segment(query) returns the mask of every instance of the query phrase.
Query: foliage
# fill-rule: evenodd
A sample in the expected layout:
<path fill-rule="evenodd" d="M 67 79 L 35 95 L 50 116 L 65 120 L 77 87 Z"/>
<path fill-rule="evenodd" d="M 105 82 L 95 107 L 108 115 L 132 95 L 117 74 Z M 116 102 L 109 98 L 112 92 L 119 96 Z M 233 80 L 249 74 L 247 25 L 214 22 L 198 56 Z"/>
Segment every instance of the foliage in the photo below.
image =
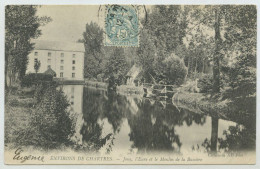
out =
<path fill-rule="evenodd" d="M 30 39 L 38 37 L 41 33 L 38 27 L 47 23 L 52 20 L 48 17 L 40 17 L 36 16 L 37 6 L 29 5 L 8 5 L 5 9 L 5 22 L 6 20 L 5 27 L 5 62 L 6 60 L 5 69 L 5 77 L 10 79 L 9 84 L 10 85 L 18 79 L 22 79 L 25 73 L 27 67 L 28 59 L 28 55 L 33 48 L 33 44 L 30 41 Z M 6 80 L 6 86 L 7 84 L 7 78 Z"/>
<path fill-rule="evenodd" d="M 156 52 L 158 56 L 165 57 L 171 53 L 175 51 L 176 47 L 177 47 L 181 44 L 183 44 L 183 38 L 185 35 L 185 29 L 187 26 L 186 13 L 187 15 L 186 7 L 183 11 L 181 7 L 182 6 L 176 5 L 167 6 L 163 5 L 156 5 L 152 10 L 152 12 L 148 15 L 148 19 L 147 21 L 143 21 L 143 25 L 146 30 L 147 28 L 147 33 L 151 35 L 152 39 L 157 50 Z M 171 15 L 168 14 L 170 13 Z"/>
<path fill-rule="evenodd" d="M 110 80 L 112 84 L 120 85 L 124 83 L 125 83 L 126 79 L 126 77 L 125 77 L 129 69 L 129 67 L 126 61 L 125 57 L 123 53 L 123 49 L 121 48 L 114 48 L 113 52 L 109 58 L 109 59 L 105 67 L 105 77 L 109 79 Z"/>
<path fill-rule="evenodd" d="M 43 82 L 49 81 L 50 83 L 53 79 L 53 76 L 49 74 L 39 73 L 31 73 L 26 75 L 25 75 L 21 82 L 21 86 L 24 87 L 30 87 L 34 85 L 39 84 Z"/>
<path fill-rule="evenodd" d="M 213 78 L 212 74 L 204 74 L 198 81 L 198 88 L 200 88 L 200 92 L 203 93 L 210 93 L 212 92 L 213 82 Z"/>
<path fill-rule="evenodd" d="M 40 103 L 42 99 L 42 97 L 44 94 L 46 89 L 51 87 L 53 88 L 57 87 L 58 84 L 53 81 L 42 81 L 44 82 L 37 83 L 36 89 L 35 89 L 33 94 L 34 100 L 37 102 L 35 103 Z"/>
<path fill-rule="evenodd" d="M 220 138 L 218 139 L 219 143 L 219 148 L 222 149 L 223 149 L 228 152 L 242 150 L 246 150 L 250 149 L 255 148 L 255 131 L 250 131 L 250 130 L 239 125 L 235 125 L 237 126 L 230 126 L 227 131 L 226 129 L 223 133 L 225 137 L 226 138 Z"/>
<path fill-rule="evenodd" d="M 228 99 L 232 101 L 229 106 L 234 107 L 236 111 L 236 115 L 230 114 L 228 115 L 233 118 L 237 116 L 241 118 L 241 123 L 246 124 L 244 125 L 255 127 L 256 107 L 256 36 L 257 32 L 256 25 L 256 7 L 251 5 L 247 5 L 243 6 L 240 6 L 236 8 L 232 7 L 229 7 L 229 11 L 234 15 L 234 13 L 236 17 L 226 17 L 228 24 L 232 25 L 232 29 L 230 28 L 227 29 L 225 35 L 226 40 L 224 44 L 224 49 L 229 57 L 233 61 L 231 62 L 224 63 L 221 70 L 226 80 L 226 87 L 222 94 L 224 99 Z M 247 123 L 248 120 L 251 123 Z"/>
<path fill-rule="evenodd" d="M 19 101 L 15 98 L 13 99 L 9 99 L 9 105 L 13 107 L 15 107 L 19 105 Z"/>
<path fill-rule="evenodd" d="M 98 74 L 99 74 L 102 72 L 103 52 L 103 30 L 95 23 L 91 22 L 90 24 L 86 24 L 86 28 L 84 33 L 83 34 L 83 39 L 81 40 L 79 40 L 85 44 L 85 67 L 84 71 L 85 77 L 90 78 L 96 78 Z"/>
<path fill-rule="evenodd" d="M 67 100 L 62 90 L 57 91 L 55 87 L 52 86 L 44 90 L 45 92 L 42 96 L 41 101 L 36 105 L 36 109 L 32 113 L 32 118 L 29 124 L 28 128 L 17 133 L 18 135 L 16 142 L 19 146 L 31 146 L 29 145 L 40 147 L 46 150 L 50 149 L 57 148 L 63 145 L 68 145 L 71 143 L 70 138 L 74 133 L 74 125 L 73 119 L 70 115 L 66 110 L 69 105 Z"/>
<path fill-rule="evenodd" d="M 178 57 L 174 54 L 171 54 L 170 56 L 162 61 L 158 61 L 156 67 L 155 66 L 156 79 L 159 81 L 163 82 L 164 84 L 179 85 L 183 84 L 187 75 L 187 68 L 184 63 L 183 60 Z"/>
<path fill-rule="evenodd" d="M 143 30 L 141 33 L 140 38 L 140 47 L 138 48 L 136 52 L 137 56 L 137 62 L 142 68 L 143 73 L 144 71 L 144 78 L 149 80 L 150 76 L 149 74 L 153 74 L 153 65 L 155 58 L 155 47 L 152 40 L 149 37 L 148 31 L 147 30 Z"/>
<path fill-rule="evenodd" d="M 41 65 L 41 62 L 38 60 L 37 59 L 34 63 L 34 68 L 36 73 L 38 73 L 39 69 Z"/>

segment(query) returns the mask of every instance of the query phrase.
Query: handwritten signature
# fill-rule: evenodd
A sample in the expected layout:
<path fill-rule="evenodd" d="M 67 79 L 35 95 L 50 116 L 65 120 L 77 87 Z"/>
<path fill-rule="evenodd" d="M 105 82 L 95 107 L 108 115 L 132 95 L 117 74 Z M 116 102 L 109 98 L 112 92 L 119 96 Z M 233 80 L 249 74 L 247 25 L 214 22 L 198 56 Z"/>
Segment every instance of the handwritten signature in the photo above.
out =
<path fill-rule="evenodd" d="M 22 163 L 23 163 L 28 160 L 31 160 L 44 162 L 44 156 L 30 155 L 22 155 L 23 150 L 21 149 L 23 148 L 18 148 L 17 150 L 16 148 L 15 154 L 13 158 L 13 160 L 17 160 L 21 162 Z"/>

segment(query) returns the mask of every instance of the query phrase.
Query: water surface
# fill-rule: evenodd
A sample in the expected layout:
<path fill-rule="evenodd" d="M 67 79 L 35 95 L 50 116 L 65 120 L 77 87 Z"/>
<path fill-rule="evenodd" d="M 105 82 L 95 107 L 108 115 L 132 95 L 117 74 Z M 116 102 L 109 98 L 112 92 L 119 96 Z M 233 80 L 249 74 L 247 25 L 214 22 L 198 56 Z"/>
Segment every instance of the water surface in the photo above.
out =
<path fill-rule="evenodd" d="M 205 113 L 192 112 L 188 109 L 176 107 L 174 104 L 168 102 L 150 99 L 142 96 L 124 95 L 114 93 L 110 93 L 105 90 L 87 87 L 80 85 L 66 85 L 62 87 L 71 105 L 68 110 L 76 114 L 76 132 L 75 136 L 79 144 L 88 145 L 90 150 L 103 153 L 117 153 L 127 154 L 161 152 L 168 153 L 182 153 L 196 151 L 204 152 L 211 151 L 222 151 L 239 150 L 245 148 L 254 148 L 254 140 L 250 142 L 246 129 L 244 126 L 231 121 L 209 116 Z"/>

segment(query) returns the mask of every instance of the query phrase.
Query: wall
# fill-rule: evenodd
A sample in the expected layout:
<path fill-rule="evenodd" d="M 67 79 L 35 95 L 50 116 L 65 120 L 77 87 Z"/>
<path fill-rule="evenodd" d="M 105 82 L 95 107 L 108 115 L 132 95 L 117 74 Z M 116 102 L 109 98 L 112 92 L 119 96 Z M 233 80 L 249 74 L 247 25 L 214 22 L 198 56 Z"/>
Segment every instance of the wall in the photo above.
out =
<path fill-rule="evenodd" d="M 39 73 L 43 73 L 48 69 L 48 65 L 51 65 L 51 69 L 55 71 L 56 73 L 56 77 L 60 78 L 60 73 L 63 72 L 63 76 L 65 80 L 67 79 L 71 80 L 75 79 L 76 80 L 83 80 L 84 78 L 84 52 L 75 52 L 61 51 L 41 50 L 34 50 L 28 55 L 29 62 L 28 64 L 26 73 L 35 73 L 34 64 L 34 59 L 37 58 L 41 63 L 40 70 L 39 68 Z M 75 78 L 72 78 L 72 73 L 75 73 Z M 38 56 L 34 56 L 35 52 L 38 52 Z M 51 56 L 49 58 L 48 53 L 51 52 Z M 61 53 L 64 53 L 64 57 L 61 57 Z M 48 63 L 48 59 L 52 59 L 50 63 Z M 75 60 L 75 64 L 72 64 L 72 60 Z M 72 70 L 72 66 L 75 66 L 75 70 Z M 62 65 L 61 60 L 65 60 L 63 64 Z M 60 66 L 63 66 L 63 70 L 60 69 Z M 73 58 L 73 54 L 75 54 L 75 58 Z"/>

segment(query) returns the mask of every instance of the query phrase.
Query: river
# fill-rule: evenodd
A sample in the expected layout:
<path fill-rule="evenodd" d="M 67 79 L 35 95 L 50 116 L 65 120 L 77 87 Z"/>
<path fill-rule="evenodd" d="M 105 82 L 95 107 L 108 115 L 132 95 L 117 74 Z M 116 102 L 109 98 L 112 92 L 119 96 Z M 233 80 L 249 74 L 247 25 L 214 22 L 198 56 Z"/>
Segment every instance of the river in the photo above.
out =
<path fill-rule="evenodd" d="M 238 150 L 246 148 L 250 149 L 254 149 L 255 141 L 248 141 L 247 131 L 245 127 L 234 122 L 218 118 L 213 118 L 204 113 L 192 112 L 184 108 L 179 108 L 170 103 L 150 99 L 135 95 L 124 95 L 113 93 L 109 93 L 105 90 L 87 87 L 80 85 L 64 85 L 62 88 L 70 103 L 69 111 L 76 116 L 75 138 L 79 144 L 91 146 L 91 149 L 103 153 L 120 153 L 125 154 L 148 153 L 159 152 L 180 153 L 184 153 L 197 151 L 201 152 Z"/>

